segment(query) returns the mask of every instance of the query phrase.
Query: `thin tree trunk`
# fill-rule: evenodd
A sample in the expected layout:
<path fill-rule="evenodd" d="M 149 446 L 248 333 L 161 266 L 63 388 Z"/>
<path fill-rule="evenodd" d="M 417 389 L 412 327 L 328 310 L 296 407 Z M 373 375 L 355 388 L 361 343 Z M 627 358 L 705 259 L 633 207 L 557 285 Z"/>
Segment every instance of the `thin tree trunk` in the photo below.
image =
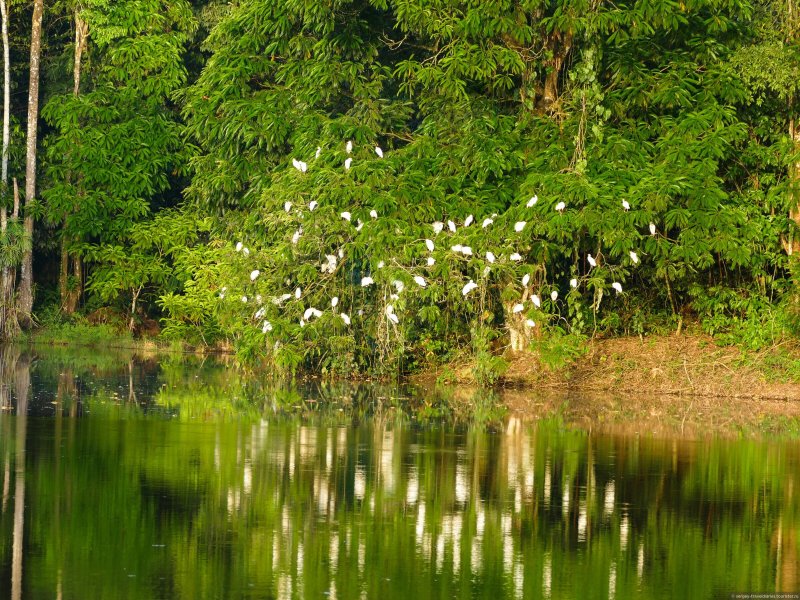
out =
<path fill-rule="evenodd" d="M 32 243 L 34 228 L 34 221 L 29 209 L 35 199 L 36 186 L 37 135 L 39 111 L 39 89 L 43 0 L 34 0 L 33 8 L 30 63 L 30 76 L 28 106 L 28 116 L 26 148 L 26 173 L 24 229 L 30 241 L 29 248 L 26 252 L 22 262 L 20 279 L 19 300 L 19 317 L 22 324 L 27 327 L 32 326 L 33 286 L 33 256 Z"/>
<path fill-rule="evenodd" d="M 2 23 L 3 60 L 4 73 L 2 152 L 0 156 L 0 192 L 2 190 L 3 204 L 0 210 L 0 227 L 4 235 L 7 230 L 7 225 L 8 216 L 6 202 L 8 195 L 8 162 L 10 138 L 10 50 L 8 30 L 9 20 L 7 0 L 0 0 L 0 15 Z M 8 339 L 14 336 L 18 330 L 18 324 L 14 315 L 12 279 L 10 266 L 4 266 L 0 275 L 0 338 Z"/>
<path fill-rule="evenodd" d="M 65 231 L 62 235 L 60 277 L 60 291 L 62 311 L 66 314 L 73 314 L 77 309 L 82 291 L 82 261 L 80 256 L 70 256 L 69 247 L 70 243 L 75 241 L 67 238 Z M 76 6 L 74 18 L 75 24 L 75 34 L 73 72 L 73 96 L 78 97 L 80 93 L 80 88 L 82 65 L 82 55 L 86 46 L 88 35 L 88 23 L 80 17 L 80 6 Z M 70 281 L 70 262 L 73 268 L 72 281 Z M 81 175 L 77 175 L 79 183 Z M 79 194 L 79 186 L 75 186 Z"/>

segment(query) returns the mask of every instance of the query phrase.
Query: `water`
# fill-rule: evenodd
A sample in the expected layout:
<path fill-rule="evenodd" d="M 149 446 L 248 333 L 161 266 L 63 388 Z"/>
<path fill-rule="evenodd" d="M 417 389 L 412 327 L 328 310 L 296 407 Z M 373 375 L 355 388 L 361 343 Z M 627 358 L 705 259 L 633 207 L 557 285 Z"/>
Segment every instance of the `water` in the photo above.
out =
<path fill-rule="evenodd" d="M 482 406 L 480 420 L 463 420 L 440 399 L 390 387 L 307 384 L 301 388 L 254 383 L 217 364 L 143 361 L 106 353 L 5 349 L 0 356 L 0 598 L 112 599 L 299 598 L 379 599 L 478 598 L 727 598 L 734 592 L 798 591 L 800 445 L 796 441 L 609 434 L 575 427 L 556 416 L 529 423 Z"/>

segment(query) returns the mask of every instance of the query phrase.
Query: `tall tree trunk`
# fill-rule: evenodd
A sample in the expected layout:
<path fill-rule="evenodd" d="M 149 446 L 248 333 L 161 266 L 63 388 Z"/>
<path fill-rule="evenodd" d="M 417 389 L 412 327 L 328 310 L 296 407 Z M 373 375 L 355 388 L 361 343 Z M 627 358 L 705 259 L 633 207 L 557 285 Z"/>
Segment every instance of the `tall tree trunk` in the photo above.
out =
<path fill-rule="evenodd" d="M 81 257 L 76 255 L 70 256 L 70 243 L 75 241 L 68 238 L 65 232 L 62 238 L 60 276 L 60 290 L 62 311 L 66 314 L 73 314 L 77 309 L 82 291 L 82 283 L 83 270 Z M 74 15 L 75 27 L 74 59 L 73 64 L 73 94 L 76 98 L 80 93 L 80 88 L 82 64 L 82 55 L 86 47 L 88 35 L 88 23 L 80 16 L 80 6 L 76 6 Z M 72 266 L 72 272 L 70 275 L 70 262 Z"/>
<path fill-rule="evenodd" d="M 0 229 L 5 235 L 8 225 L 8 215 L 6 203 L 8 196 L 8 163 L 10 136 L 10 50 L 8 30 L 9 21 L 8 6 L 7 0 L 0 0 L 0 16 L 2 24 L 3 59 L 4 76 L 3 99 L 3 119 L 2 152 L 0 156 L 0 189 L 3 199 L 3 204 L 0 208 Z M 13 302 L 13 283 L 11 266 L 4 266 L 0 275 L 0 339 L 9 339 L 15 336 L 19 329 Z"/>
<path fill-rule="evenodd" d="M 32 244 L 34 228 L 33 217 L 29 210 L 35 199 L 36 186 L 37 135 L 39 111 L 39 89 L 43 0 L 34 0 L 33 7 L 30 62 L 30 75 L 27 122 L 26 156 L 25 208 L 24 225 L 25 231 L 30 241 L 29 248 L 26 252 L 22 262 L 20 277 L 20 285 L 18 298 L 19 304 L 19 318 L 22 325 L 29 328 L 32 324 L 33 288 L 33 255 Z"/>

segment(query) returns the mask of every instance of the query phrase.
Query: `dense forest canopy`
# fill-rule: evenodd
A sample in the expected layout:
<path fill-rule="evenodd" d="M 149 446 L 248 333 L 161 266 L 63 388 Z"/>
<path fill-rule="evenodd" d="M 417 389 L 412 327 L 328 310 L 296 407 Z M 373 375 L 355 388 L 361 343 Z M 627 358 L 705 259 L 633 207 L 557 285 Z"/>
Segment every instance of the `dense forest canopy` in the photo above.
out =
<path fill-rule="evenodd" d="M 555 339 L 567 347 L 584 336 L 678 331 L 689 321 L 724 340 L 757 345 L 795 334 L 797 315 L 800 129 L 796 126 L 800 16 L 793 0 L 645 0 L 612 3 L 599 0 L 240 0 L 228 3 L 211 0 L 47 0 L 44 17 L 37 195 L 22 211 L 36 221 L 31 244 L 12 216 L 1 247 L 12 272 L 32 246 L 36 300 L 33 313 L 43 320 L 93 314 L 110 306 L 132 330 L 148 318 L 160 321 L 163 336 L 197 345 L 230 345 L 246 360 L 259 360 L 285 371 L 395 373 L 471 352 L 480 379 L 491 380 L 502 368 L 501 349 L 521 350 Z M 11 176 L 22 181 L 31 18 L 27 3 L 3 1 L 8 6 L 12 95 Z M 14 206 L 9 182 L 5 206 Z"/>

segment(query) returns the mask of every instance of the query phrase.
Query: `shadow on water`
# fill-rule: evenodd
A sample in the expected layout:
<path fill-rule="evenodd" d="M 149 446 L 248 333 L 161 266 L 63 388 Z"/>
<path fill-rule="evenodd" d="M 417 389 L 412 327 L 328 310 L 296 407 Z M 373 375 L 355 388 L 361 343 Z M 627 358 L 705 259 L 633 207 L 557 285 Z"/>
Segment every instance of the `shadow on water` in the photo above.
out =
<path fill-rule="evenodd" d="M 563 403 L 530 422 L 501 410 L 498 396 L 461 390 L 424 393 L 411 387 L 304 382 L 297 384 L 254 381 L 210 361 L 166 362 L 108 355 L 96 360 L 73 353 L 45 355 L 5 347 L 0 353 L 0 482 L 0 598 L 409 598 L 727 598 L 731 592 L 797 592 L 800 512 L 796 489 L 800 466 L 800 443 L 793 440 L 619 434 L 573 425 Z"/>

